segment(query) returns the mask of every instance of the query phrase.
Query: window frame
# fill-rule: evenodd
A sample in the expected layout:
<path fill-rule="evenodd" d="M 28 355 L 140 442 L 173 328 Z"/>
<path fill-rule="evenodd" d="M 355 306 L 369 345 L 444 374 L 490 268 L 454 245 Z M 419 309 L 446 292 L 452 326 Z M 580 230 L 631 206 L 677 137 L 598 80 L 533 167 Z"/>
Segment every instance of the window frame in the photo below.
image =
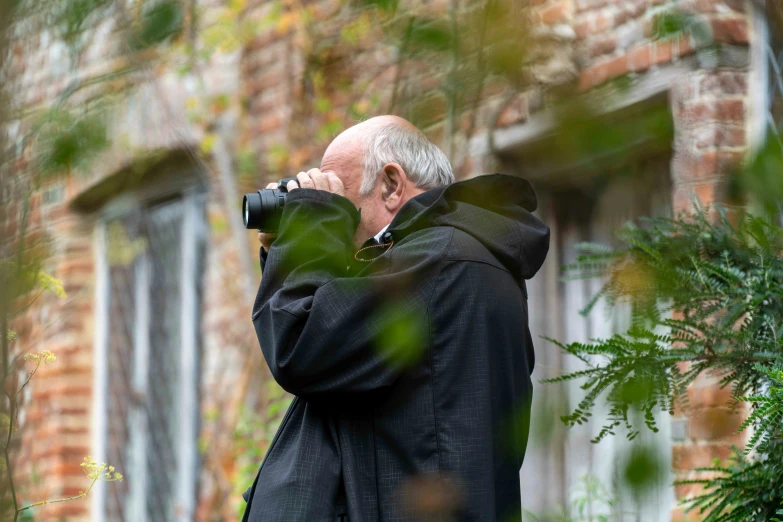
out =
<path fill-rule="evenodd" d="M 94 244 L 96 273 L 94 357 L 92 439 L 92 453 L 97 461 L 106 461 L 109 427 L 108 413 L 110 298 L 111 282 L 107 251 L 107 229 L 110 222 L 136 208 L 149 206 L 159 200 L 178 198 L 182 205 L 180 285 L 180 335 L 178 407 L 177 473 L 175 487 L 176 520 L 194 520 L 200 462 L 198 443 L 200 425 L 199 400 L 201 341 L 200 330 L 200 252 L 206 241 L 205 206 L 206 196 L 202 186 L 182 181 L 195 177 L 188 172 L 167 178 L 176 182 L 160 183 L 135 193 L 120 195 L 104 207 L 97 216 L 94 233 Z M 135 268 L 134 293 L 135 331 L 133 352 L 134 368 L 131 383 L 135 390 L 147 390 L 149 359 L 149 336 L 141 334 L 149 329 L 149 259 L 145 254 Z M 143 520 L 146 516 L 146 441 L 147 421 L 142 409 L 134 407 L 130 445 L 137 456 L 131 464 L 134 469 L 118 470 L 126 475 L 130 488 L 126 513 L 129 520 Z M 91 520 L 106 522 L 106 482 L 99 481 L 94 485 L 91 506 Z"/>

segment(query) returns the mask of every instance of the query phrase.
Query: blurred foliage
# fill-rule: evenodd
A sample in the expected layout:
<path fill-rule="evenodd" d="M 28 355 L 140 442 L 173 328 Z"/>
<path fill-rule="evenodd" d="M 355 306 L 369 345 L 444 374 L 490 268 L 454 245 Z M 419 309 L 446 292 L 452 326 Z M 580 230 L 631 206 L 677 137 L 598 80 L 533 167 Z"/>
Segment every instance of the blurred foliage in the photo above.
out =
<path fill-rule="evenodd" d="M 769 520 L 783 500 L 783 468 L 780 464 L 781 399 L 778 364 L 783 363 L 783 230 L 762 218 L 738 210 L 730 215 L 722 208 L 711 210 L 695 205 L 695 214 L 674 219 L 658 218 L 644 220 L 642 227 L 629 223 L 618 232 L 623 247 L 614 251 L 598 245 L 584 245 L 578 261 L 566 270 L 576 278 L 606 277 L 605 285 L 582 312 L 587 314 L 603 297 L 609 306 L 628 301 L 632 308 L 632 326 L 627 332 L 589 343 L 556 344 L 585 363 L 587 368 L 549 381 L 584 379 L 585 397 L 571 414 L 562 418 L 569 425 L 584 423 L 599 399 L 607 401 L 609 418 L 595 440 L 614 434 L 617 427 L 624 424 L 631 439 L 639 434 L 636 417 L 642 418 L 649 429 L 657 431 L 654 414 L 659 408 L 672 412 L 677 399 L 687 408 L 686 387 L 702 373 L 717 375 L 721 386 L 731 386 L 734 399 L 751 403 L 755 410 L 739 430 L 756 429 L 748 447 L 756 450 L 752 456 L 740 456 L 733 467 L 710 469 L 725 474 L 721 478 L 697 481 L 710 489 L 689 505 L 709 513 L 707 520 Z"/>
<path fill-rule="evenodd" d="M 619 500 L 613 496 L 606 485 L 592 475 L 584 475 L 574 487 L 570 495 L 571 503 L 569 511 L 570 515 L 555 512 L 536 515 L 528 511 L 523 511 L 522 521 L 541 522 L 621 522 L 627 514 L 622 511 Z"/>
<path fill-rule="evenodd" d="M 36 147 L 42 182 L 47 177 L 70 173 L 75 169 L 84 168 L 101 152 L 108 146 L 109 141 L 105 124 L 100 114 L 87 114 L 80 117 L 73 112 L 55 108 L 40 117 L 41 124 Z"/>
<path fill-rule="evenodd" d="M 266 453 L 274 438 L 275 434 L 292 402 L 292 396 L 284 392 L 274 380 L 268 380 L 264 392 L 266 404 L 260 413 L 249 409 L 243 409 L 238 423 L 233 435 L 234 445 L 234 452 L 239 464 L 234 480 L 234 497 L 239 498 L 253 483 L 256 475 L 259 471 L 259 463 L 263 462 Z M 241 519 L 245 509 L 245 502 L 239 502 L 237 513 L 237 519 Z"/>
<path fill-rule="evenodd" d="M 393 302 L 385 305 L 377 313 L 377 320 L 380 326 L 376 340 L 377 344 L 376 348 L 385 360 L 392 366 L 399 368 L 410 367 L 421 359 L 425 353 L 428 342 L 427 336 L 426 309 L 410 306 L 406 307 Z"/>
<path fill-rule="evenodd" d="M 744 194 L 751 194 L 751 204 L 759 207 L 759 211 L 765 214 L 770 221 L 783 225 L 783 175 L 783 141 L 776 130 L 770 130 L 763 144 L 745 168 L 732 177 L 732 192 L 735 198 L 740 198 Z"/>
<path fill-rule="evenodd" d="M 104 15 L 112 3 L 111 0 L 56 0 L 49 3 L 49 26 L 55 29 L 67 43 L 74 45 L 76 38 L 82 34 L 85 30 L 90 29 L 100 16 Z M 23 3 L 33 3 L 28 0 L 23 0 Z"/>
<path fill-rule="evenodd" d="M 702 15 L 697 14 L 683 7 L 677 3 L 672 4 L 674 5 L 669 5 L 655 13 L 652 19 L 652 37 L 656 39 L 667 39 L 677 37 L 688 34 L 692 35 L 697 42 L 704 43 L 709 42 L 712 38 L 712 29 L 708 19 Z"/>
<path fill-rule="evenodd" d="M 773 451 L 783 440 L 783 367 L 767 368 L 756 364 L 756 370 L 769 377 L 767 394 L 740 398 L 741 401 L 752 404 L 754 408 L 748 419 L 740 426 L 740 430 L 752 426 L 756 428 L 743 453 L 748 456 L 754 448 L 768 453 Z M 777 448 L 783 451 L 783 446 Z"/>
<path fill-rule="evenodd" d="M 777 451 L 762 454 L 751 458 L 737 453 L 726 466 L 717 465 L 713 467 L 697 468 L 697 471 L 709 473 L 716 478 L 677 481 L 677 485 L 696 484 L 706 487 L 706 493 L 697 496 L 684 501 L 691 511 L 697 509 L 701 513 L 707 513 L 702 522 L 726 522 L 730 521 L 755 522 L 764 522 L 775 520 L 774 515 L 781 514 L 779 509 L 783 503 L 783 451 L 778 447 Z"/>
<path fill-rule="evenodd" d="M 777 509 L 783 505 L 783 367 L 779 366 L 772 368 L 756 365 L 756 370 L 768 378 L 766 394 L 739 398 L 744 402 L 750 403 L 754 408 L 747 420 L 740 426 L 740 430 L 750 427 L 755 429 L 743 452 L 738 450 L 727 466 L 717 466 L 697 469 L 710 474 L 715 478 L 679 481 L 678 484 L 698 484 L 706 488 L 706 493 L 688 500 L 686 504 L 701 512 L 710 511 L 704 522 L 743 521 L 759 522 L 776 519 L 773 515 L 782 513 Z"/>
<path fill-rule="evenodd" d="M 661 485 L 666 474 L 667 470 L 662 458 L 658 451 L 654 447 L 638 444 L 633 446 L 626 456 L 623 466 L 623 485 L 629 488 L 635 498 L 640 498 L 650 491 L 654 491 L 655 487 Z"/>
<path fill-rule="evenodd" d="M 145 2 L 142 8 L 141 18 L 138 23 L 137 34 L 134 42 L 138 48 L 146 48 L 163 42 L 180 31 L 183 21 L 183 7 L 179 1 L 169 0 L 159 0 L 152 2 Z"/>

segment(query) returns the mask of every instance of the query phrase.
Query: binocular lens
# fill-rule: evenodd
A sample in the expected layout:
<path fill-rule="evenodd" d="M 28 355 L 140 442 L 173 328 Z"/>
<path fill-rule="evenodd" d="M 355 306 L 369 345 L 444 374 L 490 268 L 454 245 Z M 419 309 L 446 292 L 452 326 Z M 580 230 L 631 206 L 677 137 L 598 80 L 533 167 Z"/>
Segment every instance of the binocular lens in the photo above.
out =
<path fill-rule="evenodd" d="M 261 195 L 258 192 L 246 194 L 243 199 L 243 220 L 245 228 L 250 229 L 257 228 L 261 228 L 261 224 L 263 220 L 262 201 Z"/>
<path fill-rule="evenodd" d="M 273 233 L 277 231 L 282 214 L 282 210 L 285 204 L 287 193 L 287 185 L 290 181 L 299 182 L 294 178 L 284 178 L 278 182 L 278 189 L 263 189 L 253 193 L 249 193 L 244 196 L 242 206 L 243 223 L 246 229 L 257 229 L 261 232 L 269 233 Z"/>

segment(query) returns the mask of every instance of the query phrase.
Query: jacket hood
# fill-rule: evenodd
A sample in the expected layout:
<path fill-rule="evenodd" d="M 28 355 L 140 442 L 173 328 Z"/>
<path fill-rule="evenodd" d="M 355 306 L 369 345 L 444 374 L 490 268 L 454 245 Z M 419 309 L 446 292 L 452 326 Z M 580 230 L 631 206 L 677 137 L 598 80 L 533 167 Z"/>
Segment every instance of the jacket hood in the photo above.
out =
<path fill-rule="evenodd" d="M 430 190 L 415 197 L 406 203 L 389 226 L 390 231 L 404 236 L 418 230 L 435 226 L 450 226 L 468 233 L 480 242 L 519 280 L 529 279 L 539 270 L 548 252 L 550 233 L 549 228 L 531 213 L 537 208 L 536 196 L 529 182 L 521 178 L 502 174 L 492 174 L 478 177 Z"/>

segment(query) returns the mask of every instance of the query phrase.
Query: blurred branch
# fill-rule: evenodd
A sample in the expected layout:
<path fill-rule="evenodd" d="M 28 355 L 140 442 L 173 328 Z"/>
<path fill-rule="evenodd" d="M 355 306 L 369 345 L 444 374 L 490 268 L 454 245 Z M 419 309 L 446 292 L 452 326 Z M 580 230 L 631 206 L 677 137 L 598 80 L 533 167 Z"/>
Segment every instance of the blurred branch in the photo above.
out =
<path fill-rule="evenodd" d="M 468 127 L 465 132 L 467 140 L 471 137 L 475 129 L 478 109 L 482 99 L 485 80 L 485 46 L 488 21 L 494 0 L 485 0 L 483 12 L 482 23 L 479 34 L 479 41 L 477 53 L 476 64 L 478 75 L 478 84 L 472 102 Z M 498 120 L 495 118 L 495 127 Z"/>
<path fill-rule="evenodd" d="M 137 65 L 124 64 L 117 69 L 82 78 L 74 78 L 58 96 L 55 102 L 47 107 L 35 109 L 24 114 L 14 115 L 12 119 L 26 118 L 46 111 L 56 111 L 63 107 L 70 98 L 82 89 L 124 77 L 139 70 Z M 42 118 L 41 120 L 32 124 L 30 129 L 21 139 L 21 150 L 25 150 L 31 143 L 48 121 Z M 16 155 L 14 151 L 20 145 L 14 144 L 7 147 L 0 160 L 0 167 L 6 162 L 13 161 Z M 106 93 L 102 92 L 91 97 L 90 100 L 102 98 Z M 116 88 L 111 87 L 112 94 L 116 94 Z"/>
<path fill-rule="evenodd" d="M 413 31 L 414 24 L 416 23 L 416 16 L 410 16 L 404 33 L 402 42 L 399 48 L 395 69 L 395 76 L 392 88 L 392 93 L 386 113 L 393 114 L 397 101 L 398 93 L 402 75 L 403 64 L 407 50 Z"/>

